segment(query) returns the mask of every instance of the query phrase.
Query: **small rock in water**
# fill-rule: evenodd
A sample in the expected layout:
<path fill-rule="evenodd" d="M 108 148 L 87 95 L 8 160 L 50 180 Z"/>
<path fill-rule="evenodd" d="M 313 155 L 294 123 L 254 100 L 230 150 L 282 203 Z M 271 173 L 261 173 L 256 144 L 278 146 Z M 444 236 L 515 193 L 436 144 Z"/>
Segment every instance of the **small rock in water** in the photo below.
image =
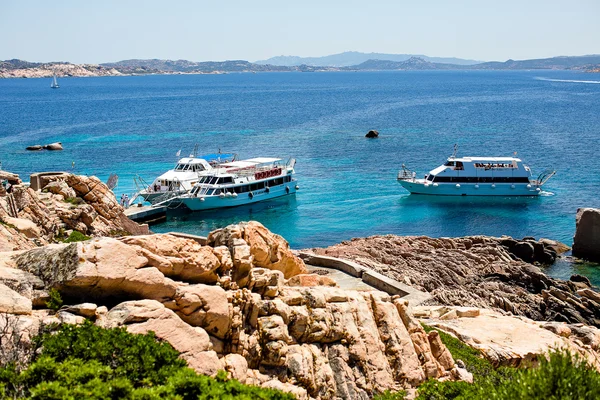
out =
<path fill-rule="evenodd" d="M 63 150 L 62 143 L 60 142 L 56 142 L 54 143 L 48 144 L 42 147 L 45 149 L 48 150 Z"/>
<path fill-rule="evenodd" d="M 370 130 L 365 136 L 367 138 L 377 138 L 379 135 L 378 131 L 374 130 Z"/>
<path fill-rule="evenodd" d="M 44 148 L 40 145 L 32 145 L 34 146 L 30 146 L 26 147 L 26 150 L 33 151 L 43 150 L 41 149 Z"/>
<path fill-rule="evenodd" d="M 589 279 L 586 277 L 582 275 L 578 274 L 575 274 L 570 277 L 570 281 L 574 282 L 578 282 L 586 284 L 589 287 L 591 287 L 591 283 Z"/>

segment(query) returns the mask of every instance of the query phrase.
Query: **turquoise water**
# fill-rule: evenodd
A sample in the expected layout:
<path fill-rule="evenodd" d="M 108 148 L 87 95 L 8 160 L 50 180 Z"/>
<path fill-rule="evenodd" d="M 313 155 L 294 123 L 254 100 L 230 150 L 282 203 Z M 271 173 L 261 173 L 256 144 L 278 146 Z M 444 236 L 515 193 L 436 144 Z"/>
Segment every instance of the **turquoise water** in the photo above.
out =
<path fill-rule="evenodd" d="M 292 156 L 298 159 L 297 176 L 301 189 L 296 196 L 235 209 L 191 215 L 179 213 L 154 229 L 159 232 L 177 230 L 200 234 L 236 221 L 254 219 L 287 238 L 294 247 L 325 246 L 355 237 L 390 233 L 404 235 L 457 236 L 474 234 L 549 237 L 571 244 L 577 207 L 599 207 L 600 76 L 566 71 L 420 71 L 416 72 L 281 73 L 60 79 L 60 90 L 51 90 L 47 79 L 0 80 L 0 156 L 4 169 L 25 175 L 42 170 L 72 170 L 77 173 L 94 174 L 105 180 L 113 171 L 121 177 L 116 193 L 133 192 L 133 174 L 140 174 L 148 181 L 173 166 L 178 149 L 187 155 L 198 142 L 203 152 L 236 152 L 242 157 L 269 156 Z M 409 196 L 395 180 L 402 162 L 422 175 L 442 163 L 451 152 L 454 143 L 459 143 L 459 155 L 512 155 L 515 150 L 537 173 L 552 167 L 559 172 L 547 185 L 548 195 L 538 198 L 442 198 Z M 66 148 L 61 152 L 25 152 L 26 145 L 43 144 L 60 140 Z M 370 128 L 380 131 L 380 139 L 368 140 L 363 137 Z"/>

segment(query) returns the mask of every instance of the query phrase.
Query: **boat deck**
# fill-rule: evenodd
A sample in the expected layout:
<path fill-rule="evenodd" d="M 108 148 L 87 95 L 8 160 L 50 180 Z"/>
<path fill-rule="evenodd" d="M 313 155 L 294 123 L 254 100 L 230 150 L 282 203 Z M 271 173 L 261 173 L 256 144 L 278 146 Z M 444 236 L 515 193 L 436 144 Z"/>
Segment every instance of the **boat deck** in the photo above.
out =
<path fill-rule="evenodd" d="M 144 206 L 140 207 L 136 206 L 132 206 L 124 210 L 125 215 L 130 219 L 136 222 L 141 223 L 153 224 L 163 222 L 166 220 L 167 207 L 165 206 L 160 207 Z"/>

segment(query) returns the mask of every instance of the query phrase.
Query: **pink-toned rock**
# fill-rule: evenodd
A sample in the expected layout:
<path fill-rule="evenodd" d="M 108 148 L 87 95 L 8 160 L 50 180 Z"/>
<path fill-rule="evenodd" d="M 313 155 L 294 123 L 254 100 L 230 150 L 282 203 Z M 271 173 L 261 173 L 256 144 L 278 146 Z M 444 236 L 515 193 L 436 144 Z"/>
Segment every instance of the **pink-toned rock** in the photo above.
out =
<path fill-rule="evenodd" d="M 225 371 L 227 371 L 230 378 L 235 379 L 243 383 L 245 382 L 247 377 L 248 371 L 248 363 L 246 359 L 241 355 L 237 354 L 227 354 L 222 360 L 224 365 Z"/>
<path fill-rule="evenodd" d="M 0 313 L 19 314 L 31 314 L 32 310 L 32 304 L 31 300 L 21 295 L 9 287 L 5 285 L 0 283 Z"/>
<path fill-rule="evenodd" d="M 296 275 L 306 273 L 306 268 L 303 261 L 297 257 L 290 251 L 288 242 L 280 236 L 272 233 L 261 224 L 255 221 L 250 221 L 244 227 L 243 238 L 251 248 L 251 252 L 254 257 L 255 266 L 282 271 L 286 279 Z"/>
<path fill-rule="evenodd" d="M 160 303 L 153 300 L 141 300 L 124 302 L 111 309 L 102 322 L 101 326 L 108 327 L 125 326 L 130 333 L 144 334 L 151 331 L 155 333 L 158 338 L 168 341 L 175 349 L 181 353 L 181 358 L 185 359 L 191 367 L 200 373 L 213 376 L 223 367 L 212 347 L 208 335 L 203 329 L 191 327 L 180 319 L 177 315 Z"/>
<path fill-rule="evenodd" d="M 233 266 L 225 260 L 225 266 L 221 264 L 220 259 L 225 257 L 222 249 L 215 253 L 212 247 L 202 246 L 195 241 L 166 234 L 156 234 L 151 235 L 126 237 L 120 240 L 129 245 L 134 245 L 142 248 L 141 252 L 148 260 L 148 265 L 157 268 L 166 276 L 189 282 L 200 283 L 217 283 L 219 276 L 216 271 L 221 268 L 220 273 L 224 273 Z"/>
<path fill-rule="evenodd" d="M 300 274 L 292 277 L 285 283 L 289 286 L 302 286 L 306 287 L 317 286 L 337 286 L 337 284 L 334 280 L 329 277 L 324 276 L 316 274 Z"/>
<path fill-rule="evenodd" d="M 538 322 L 522 317 L 507 316 L 491 310 L 480 310 L 480 315 L 475 317 L 461 317 L 451 320 L 425 319 L 424 323 L 442 330 L 455 336 L 470 346 L 480 350 L 494 365 L 517 366 L 526 363 L 536 363 L 537 357 L 558 348 L 564 348 L 587 359 L 596 369 L 600 370 L 600 359 L 593 346 L 600 347 L 600 330 L 593 327 L 555 323 Z"/>
<path fill-rule="evenodd" d="M 219 287 L 200 284 L 195 285 L 183 286 L 179 287 L 173 297 L 173 300 L 165 302 L 165 305 L 176 312 L 182 319 L 191 325 L 201 327 L 211 334 L 223 340 L 229 331 L 231 319 L 226 291 Z"/>

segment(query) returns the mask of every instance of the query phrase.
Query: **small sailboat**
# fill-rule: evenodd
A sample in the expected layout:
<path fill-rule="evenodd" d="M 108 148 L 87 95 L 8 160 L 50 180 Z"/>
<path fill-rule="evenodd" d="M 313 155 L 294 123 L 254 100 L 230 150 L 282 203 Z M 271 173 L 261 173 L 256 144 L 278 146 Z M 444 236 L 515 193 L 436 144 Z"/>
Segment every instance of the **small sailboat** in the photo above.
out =
<path fill-rule="evenodd" d="M 57 81 L 56 74 L 54 74 L 53 77 L 53 81 L 50 87 L 53 89 L 56 89 L 60 87 Z"/>

